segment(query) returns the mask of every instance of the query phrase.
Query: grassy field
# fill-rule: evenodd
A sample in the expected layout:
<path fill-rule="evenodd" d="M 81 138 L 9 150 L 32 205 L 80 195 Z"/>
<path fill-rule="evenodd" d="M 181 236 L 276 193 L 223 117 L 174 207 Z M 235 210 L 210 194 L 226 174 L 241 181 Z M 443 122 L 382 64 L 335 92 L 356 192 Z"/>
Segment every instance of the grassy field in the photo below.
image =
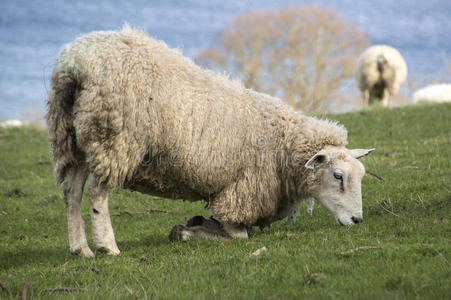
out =
<path fill-rule="evenodd" d="M 375 152 L 362 160 L 368 170 L 382 177 L 383 181 L 367 174 L 363 180 L 364 223 L 356 226 L 343 227 L 336 225 L 324 208 L 316 206 L 311 218 L 303 208 L 295 225 L 289 228 L 285 221 L 274 224 L 269 232 L 258 233 L 250 240 L 169 242 L 168 235 L 172 227 L 197 214 L 209 215 L 201 203 L 163 200 L 128 191 L 115 191 L 110 199 L 110 208 L 117 241 L 122 253 L 117 258 L 100 254 L 94 259 L 85 259 L 69 254 L 65 208 L 60 187 L 55 186 L 46 132 L 31 127 L 0 129 L 0 298 L 21 296 L 25 285 L 29 282 L 28 295 L 34 298 L 157 298 L 202 299 L 220 298 L 253 299 L 317 298 L 324 299 L 449 299 L 451 292 L 451 226 L 451 104 L 441 104 L 389 109 L 377 109 L 336 116 L 349 130 L 350 147 L 376 148 Z M 87 196 L 85 191 L 84 214 L 88 235 L 91 231 Z M 252 252 L 266 246 L 266 251 L 257 256 L 249 256 Z M 168 212 L 143 213 L 149 209 L 160 209 Z"/>

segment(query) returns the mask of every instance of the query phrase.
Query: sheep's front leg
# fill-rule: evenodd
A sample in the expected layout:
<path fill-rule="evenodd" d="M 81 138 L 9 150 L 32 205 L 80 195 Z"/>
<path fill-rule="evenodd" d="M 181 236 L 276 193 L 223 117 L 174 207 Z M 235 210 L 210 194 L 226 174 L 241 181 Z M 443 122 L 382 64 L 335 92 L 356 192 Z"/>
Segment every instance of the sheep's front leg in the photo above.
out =
<path fill-rule="evenodd" d="M 92 227 L 94 239 L 94 243 L 97 251 L 112 255 L 117 255 L 121 253 L 117 246 L 116 243 L 109 213 L 108 200 L 109 190 L 107 186 L 103 184 L 98 184 L 94 177 L 90 181 L 89 187 L 91 210 Z"/>
<path fill-rule="evenodd" d="M 235 238 L 243 238 L 247 239 L 248 237 L 248 231 L 246 226 L 244 225 L 235 224 L 231 223 L 225 223 L 227 222 L 223 223 L 223 227 L 224 229 L 230 237 Z"/>
<path fill-rule="evenodd" d="M 299 214 L 299 208 L 301 201 L 294 203 L 291 207 L 288 216 L 288 224 L 289 226 L 293 226 L 295 222 L 297 217 Z"/>
<path fill-rule="evenodd" d="M 66 178 L 63 186 L 64 194 L 64 198 L 66 205 L 67 211 L 70 252 L 73 254 L 80 254 L 85 257 L 93 257 L 94 255 L 88 245 L 86 237 L 81 207 L 83 190 L 88 174 L 87 169 L 83 166 L 74 166 L 69 169 L 66 174 Z"/>
<path fill-rule="evenodd" d="M 299 214 L 299 207 L 300 203 L 304 201 L 306 203 L 307 209 L 307 213 L 311 216 L 313 211 L 314 205 L 314 198 L 310 197 L 306 197 L 308 198 L 303 199 L 299 202 L 294 204 L 291 208 L 288 217 L 288 225 L 292 226 L 295 222 L 297 217 Z"/>
<path fill-rule="evenodd" d="M 223 223 L 213 218 L 206 219 L 201 216 L 197 216 L 190 219 L 186 225 L 178 225 L 173 228 L 169 236 L 170 241 L 184 241 L 192 239 L 199 239 L 222 240 L 233 238 L 248 238 L 247 226 L 228 223 Z"/>
<path fill-rule="evenodd" d="M 311 217 L 312 215 L 312 214 L 314 206 L 314 198 L 310 197 L 304 200 L 306 203 L 307 208 L 307 212 Z"/>
<path fill-rule="evenodd" d="M 231 238 L 216 231 L 209 230 L 208 228 L 201 226 L 197 226 L 189 227 L 182 225 L 174 226 L 170 233 L 169 238 L 170 241 L 185 241 L 189 240 L 194 239 L 223 240 Z"/>

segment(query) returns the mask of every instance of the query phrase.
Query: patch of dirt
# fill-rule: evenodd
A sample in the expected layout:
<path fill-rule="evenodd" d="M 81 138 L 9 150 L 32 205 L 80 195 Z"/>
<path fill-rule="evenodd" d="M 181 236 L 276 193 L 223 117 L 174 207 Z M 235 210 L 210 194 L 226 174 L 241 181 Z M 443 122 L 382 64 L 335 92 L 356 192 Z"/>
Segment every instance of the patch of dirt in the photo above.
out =
<path fill-rule="evenodd" d="M 140 263 L 143 264 L 149 264 L 149 260 L 145 257 L 143 257 L 140 259 Z"/>

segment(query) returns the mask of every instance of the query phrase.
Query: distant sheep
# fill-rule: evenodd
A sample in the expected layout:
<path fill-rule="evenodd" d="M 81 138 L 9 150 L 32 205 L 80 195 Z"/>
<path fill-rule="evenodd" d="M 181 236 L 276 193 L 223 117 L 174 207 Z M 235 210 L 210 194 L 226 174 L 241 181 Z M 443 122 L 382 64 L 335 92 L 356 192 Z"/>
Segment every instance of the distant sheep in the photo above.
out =
<path fill-rule="evenodd" d="M 416 90 L 413 95 L 413 103 L 424 102 L 451 102 L 451 84 L 433 84 L 426 87 Z"/>
<path fill-rule="evenodd" d="M 314 198 L 327 207 L 338 223 L 344 225 L 362 222 L 361 179 L 364 174 L 364 167 L 356 158 L 366 155 L 373 150 L 346 150 L 347 134 L 345 128 L 333 122 L 305 116 L 277 99 L 245 88 L 241 83 L 230 81 L 226 77 L 201 69 L 175 50 L 169 49 L 164 43 L 151 39 L 143 32 L 126 27 L 118 32 L 95 32 L 79 38 L 64 48 L 56 61 L 51 80 L 47 119 L 57 182 L 64 183 L 64 196 L 67 206 L 70 250 L 85 256 L 94 256 L 87 243 L 81 212 L 83 188 L 88 175 L 92 174 L 89 185 L 94 242 L 96 249 L 114 255 L 120 252 L 116 244 L 108 210 L 108 194 L 111 189 L 121 187 L 173 199 L 204 200 L 216 219 L 209 220 L 199 217 L 192 218 L 187 226 L 175 226 L 170 235 L 171 239 L 248 237 L 247 230 L 250 226 L 265 226 L 288 216 L 292 207 L 304 199 Z"/>
<path fill-rule="evenodd" d="M 362 53 L 358 60 L 355 75 L 358 86 L 363 94 L 363 98 L 364 106 L 377 102 L 382 102 L 383 106 L 387 106 L 388 102 L 389 96 L 397 94 L 400 86 L 406 80 L 407 74 L 407 66 L 399 51 L 392 47 L 385 45 L 376 45 L 369 48 Z"/>
<path fill-rule="evenodd" d="M 19 120 L 10 119 L 10 120 L 1 121 L 0 123 L 0 127 L 6 128 L 9 127 L 20 127 L 24 125 L 23 122 L 22 122 Z"/>

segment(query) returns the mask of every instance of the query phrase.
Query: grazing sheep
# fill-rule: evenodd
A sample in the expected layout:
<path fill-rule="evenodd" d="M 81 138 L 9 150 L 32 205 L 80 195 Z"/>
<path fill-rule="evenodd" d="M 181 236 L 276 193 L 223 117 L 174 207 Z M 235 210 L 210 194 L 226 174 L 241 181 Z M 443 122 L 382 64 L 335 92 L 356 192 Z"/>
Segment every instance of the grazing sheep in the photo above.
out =
<path fill-rule="evenodd" d="M 445 102 L 451 102 L 451 84 L 433 84 L 426 87 L 416 90 L 413 95 L 413 103 L 424 102 L 438 102 L 436 103 Z"/>
<path fill-rule="evenodd" d="M 376 45 L 369 48 L 362 53 L 358 60 L 355 74 L 357 83 L 359 88 L 363 94 L 363 101 L 365 106 L 370 105 L 375 102 L 382 102 L 383 106 L 387 106 L 389 96 L 397 94 L 400 86 L 406 79 L 407 73 L 407 66 L 399 51 L 392 47 L 384 45 Z"/>
<path fill-rule="evenodd" d="M 265 226 L 288 216 L 291 207 L 306 198 L 314 198 L 327 207 L 340 225 L 356 223 L 362 221 L 361 180 L 365 167 L 355 159 L 366 155 L 373 150 L 346 150 L 347 130 L 336 123 L 305 116 L 275 98 L 246 89 L 238 82 L 232 82 L 225 77 L 198 67 L 175 50 L 169 49 L 164 43 L 151 39 L 145 33 L 126 27 L 118 32 L 95 32 L 79 38 L 64 48 L 56 61 L 52 76 L 48 105 L 47 120 L 57 182 L 62 183 L 67 207 L 70 249 L 72 253 L 94 256 L 87 243 L 81 212 L 82 191 L 89 174 L 92 174 L 89 184 L 92 226 L 96 249 L 113 255 L 120 253 L 115 241 L 108 209 L 108 194 L 110 190 L 119 187 L 174 199 L 204 200 L 219 223 L 196 219 L 193 226 L 175 226 L 171 234 L 171 240 L 195 238 L 229 237 L 248 237 L 247 228 L 251 226 Z"/>

